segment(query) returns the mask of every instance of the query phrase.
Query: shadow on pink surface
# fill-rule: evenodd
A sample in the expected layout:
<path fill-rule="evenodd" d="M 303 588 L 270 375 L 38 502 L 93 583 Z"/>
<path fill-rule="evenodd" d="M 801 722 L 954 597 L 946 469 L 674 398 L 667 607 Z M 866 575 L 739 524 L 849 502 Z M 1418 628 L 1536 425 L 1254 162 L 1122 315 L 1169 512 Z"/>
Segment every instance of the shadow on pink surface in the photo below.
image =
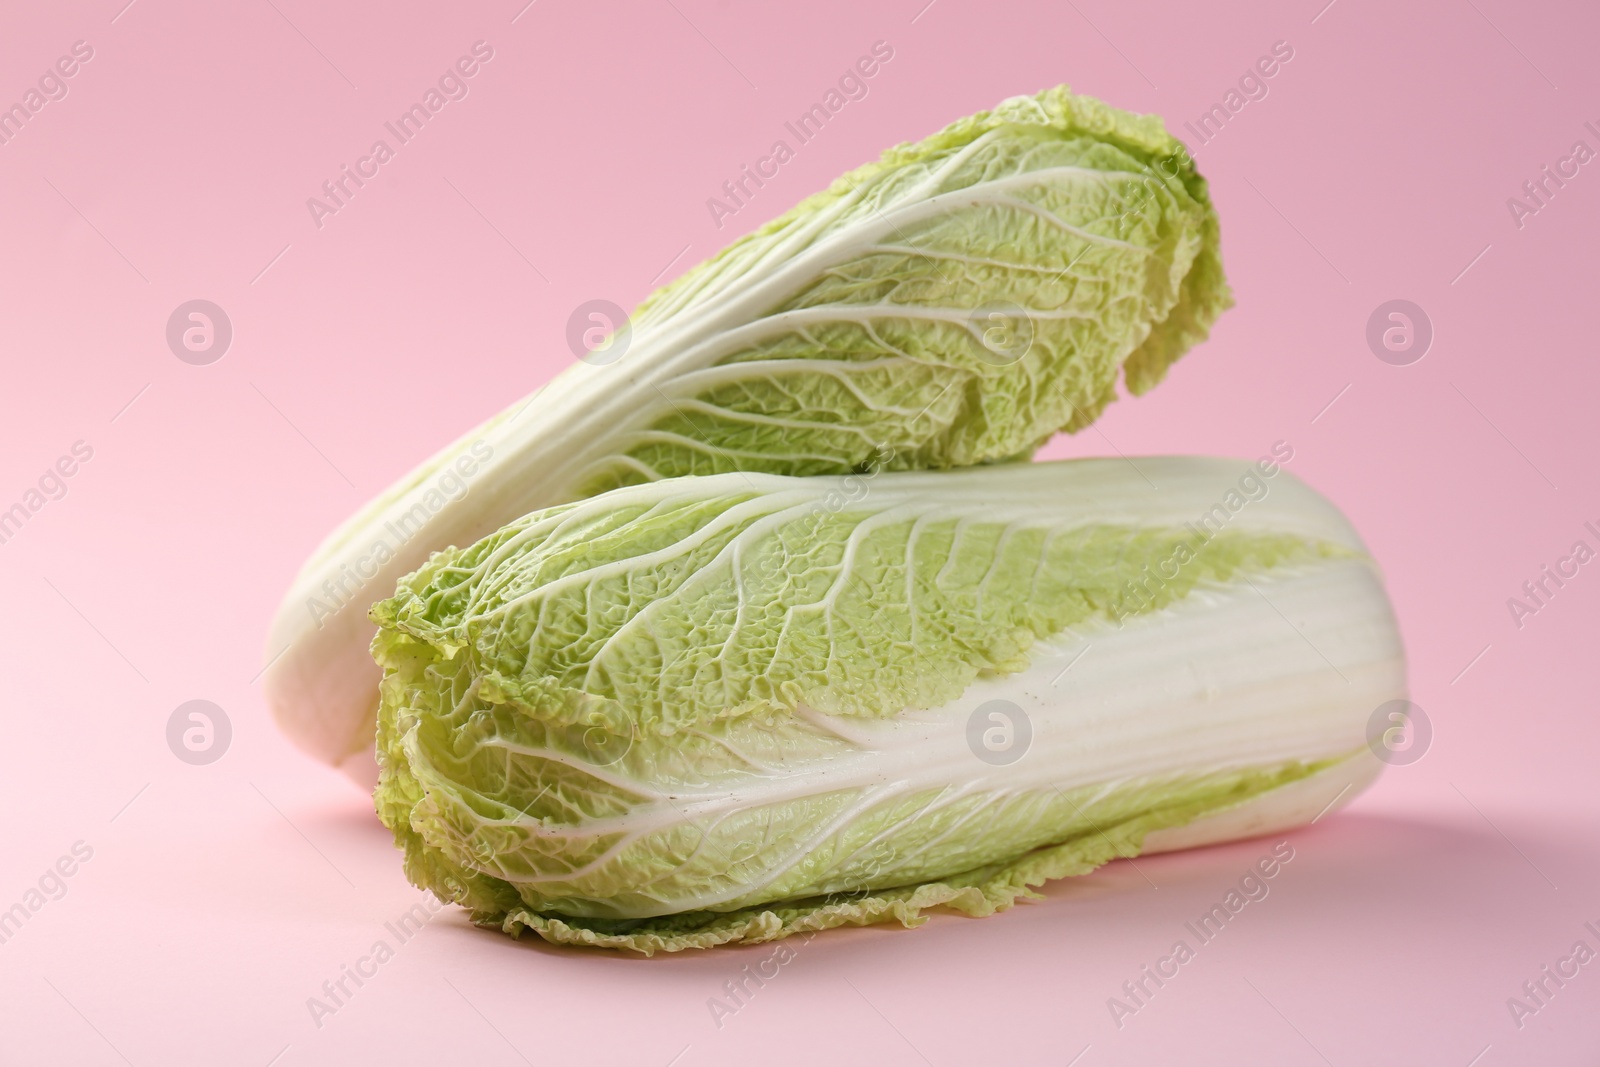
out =
<path fill-rule="evenodd" d="M 1047 883 L 1036 900 L 981 921 L 949 911 L 936 912 L 917 933 L 892 925 L 832 930 L 787 940 L 847 959 L 869 944 L 874 954 L 888 947 L 991 930 L 998 937 L 1016 925 L 1047 924 L 1061 940 L 1104 945 L 1186 936 L 1196 950 L 1240 936 L 1235 927 L 1259 927 L 1275 936 L 1306 938 L 1352 925 L 1393 944 L 1422 943 L 1514 908 L 1528 909 L 1530 920 L 1579 897 L 1556 889 L 1591 886 L 1600 880 L 1600 865 L 1574 829 L 1501 819 L 1506 837 L 1490 826 L 1441 816 L 1348 813 L 1287 833 L 1139 859 L 1116 861 L 1090 875 Z M 496 932 L 451 924 L 454 933 L 573 963 L 630 960 L 656 968 L 724 966 L 714 960 L 769 956 L 772 944 L 742 945 L 656 956 L 554 945 L 528 934 L 514 941 Z M 329 830 L 388 832 L 341 812 L 326 816 Z M 1520 940 L 1512 924 L 1501 922 L 1508 945 Z M 1369 916 L 1388 913 L 1395 921 L 1372 925 Z M 1571 918 L 1580 925 L 1590 916 L 1574 907 Z M 1489 931 L 1475 930 L 1480 946 Z M 1226 919 L 1209 910 L 1220 905 Z"/>

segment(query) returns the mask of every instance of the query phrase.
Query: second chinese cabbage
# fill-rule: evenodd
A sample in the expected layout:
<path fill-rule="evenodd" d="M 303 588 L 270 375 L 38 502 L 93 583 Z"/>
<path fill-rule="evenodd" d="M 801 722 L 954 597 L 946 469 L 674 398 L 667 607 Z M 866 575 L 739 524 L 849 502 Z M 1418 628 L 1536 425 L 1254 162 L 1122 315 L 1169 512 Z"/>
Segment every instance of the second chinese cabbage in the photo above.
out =
<path fill-rule="evenodd" d="M 935 904 L 986 915 L 1047 879 L 1083 873 L 1112 858 L 1305 822 L 1370 779 L 1377 765 L 1363 739 L 1371 709 L 1404 693 L 1402 652 L 1379 573 L 1338 511 L 1275 464 L 1180 457 L 1000 465 L 957 471 L 804 478 L 736 473 L 658 481 L 529 514 L 470 547 L 440 552 L 374 610 L 381 683 L 378 810 L 404 850 L 411 880 L 471 909 L 478 921 L 559 941 L 656 951 L 771 938 L 843 923 L 911 922 Z"/>

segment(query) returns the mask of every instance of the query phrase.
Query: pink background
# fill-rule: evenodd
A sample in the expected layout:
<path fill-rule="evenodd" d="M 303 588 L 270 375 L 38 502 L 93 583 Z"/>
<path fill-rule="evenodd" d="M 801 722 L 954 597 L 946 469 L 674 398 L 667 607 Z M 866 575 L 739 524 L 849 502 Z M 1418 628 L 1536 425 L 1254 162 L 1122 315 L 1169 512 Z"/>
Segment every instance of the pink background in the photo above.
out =
<path fill-rule="evenodd" d="M 1204 4 L 832 2 L 772 7 L 707 0 L 323 5 L 300 0 L 102 0 L 11 8 L 0 36 L 0 102 L 18 98 L 78 39 L 95 55 L 0 153 L 0 339 L 8 386 L 0 430 L 0 509 L 18 500 L 79 439 L 94 455 L 0 552 L 5 678 L 0 909 L 16 901 L 80 839 L 94 855 L 0 952 L 0 1061 L 49 1064 L 598 1063 L 1150 1064 L 1589 1064 L 1600 1050 L 1600 962 L 1589 965 L 1519 1031 L 1505 1001 L 1600 922 L 1595 640 L 1600 564 L 1586 568 L 1519 631 L 1505 602 L 1600 520 L 1594 315 L 1600 164 L 1590 164 L 1519 230 L 1505 202 L 1600 120 L 1593 6 L 1460 0 Z M 1179 134 L 1280 39 L 1295 56 L 1199 156 L 1224 222 L 1224 254 L 1240 303 L 1161 388 L 1048 454 L 1187 452 L 1256 456 L 1281 438 L 1297 450 L 1290 468 L 1345 507 L 1387 570 L 1434 744 L 1342 813 L 1292 837 L 1296 858 L 1251 908 L 1119 1031 L 1105 1004 L 1275 842 L 1267 840 L 1115 865 L 999 917 L 819 936 L 719 1029 L 706 1000 L 771 946 L 642 960 L 511 942 L 443 912 L 319 1029 L 305 1004 L 418 899 L 363 795 L 295 751 L 272 727 L 256 684 L 267 621 L 292 573 L 327 529 L 435 448 L 548 379 L 572 358 L 562 338 L 572 308 L 600 296 L 625 305 L 878 151 L 1007 97 L 1063 82 L 1123 107 L 1163 114 Z M 316 228 L 304 203 L 480 38 L 495 57 L 342 211 Z M 720 232 L 704 203 L 881 38 L 895 58 Z M 220 763 L 189 767 L 169 752 L 163 731 L 176 705 L 199 697 L 225 708 L 235 735 Z M 1394 297 L 1421 304 L 1437 334 L 1420 363 L 1386 366 L 1363 340 L 1368 314 Z M 236 337 L 220 363 L 191 367 L 166 348 L 167 316 L 192 297 L 226 308 Z"/>

